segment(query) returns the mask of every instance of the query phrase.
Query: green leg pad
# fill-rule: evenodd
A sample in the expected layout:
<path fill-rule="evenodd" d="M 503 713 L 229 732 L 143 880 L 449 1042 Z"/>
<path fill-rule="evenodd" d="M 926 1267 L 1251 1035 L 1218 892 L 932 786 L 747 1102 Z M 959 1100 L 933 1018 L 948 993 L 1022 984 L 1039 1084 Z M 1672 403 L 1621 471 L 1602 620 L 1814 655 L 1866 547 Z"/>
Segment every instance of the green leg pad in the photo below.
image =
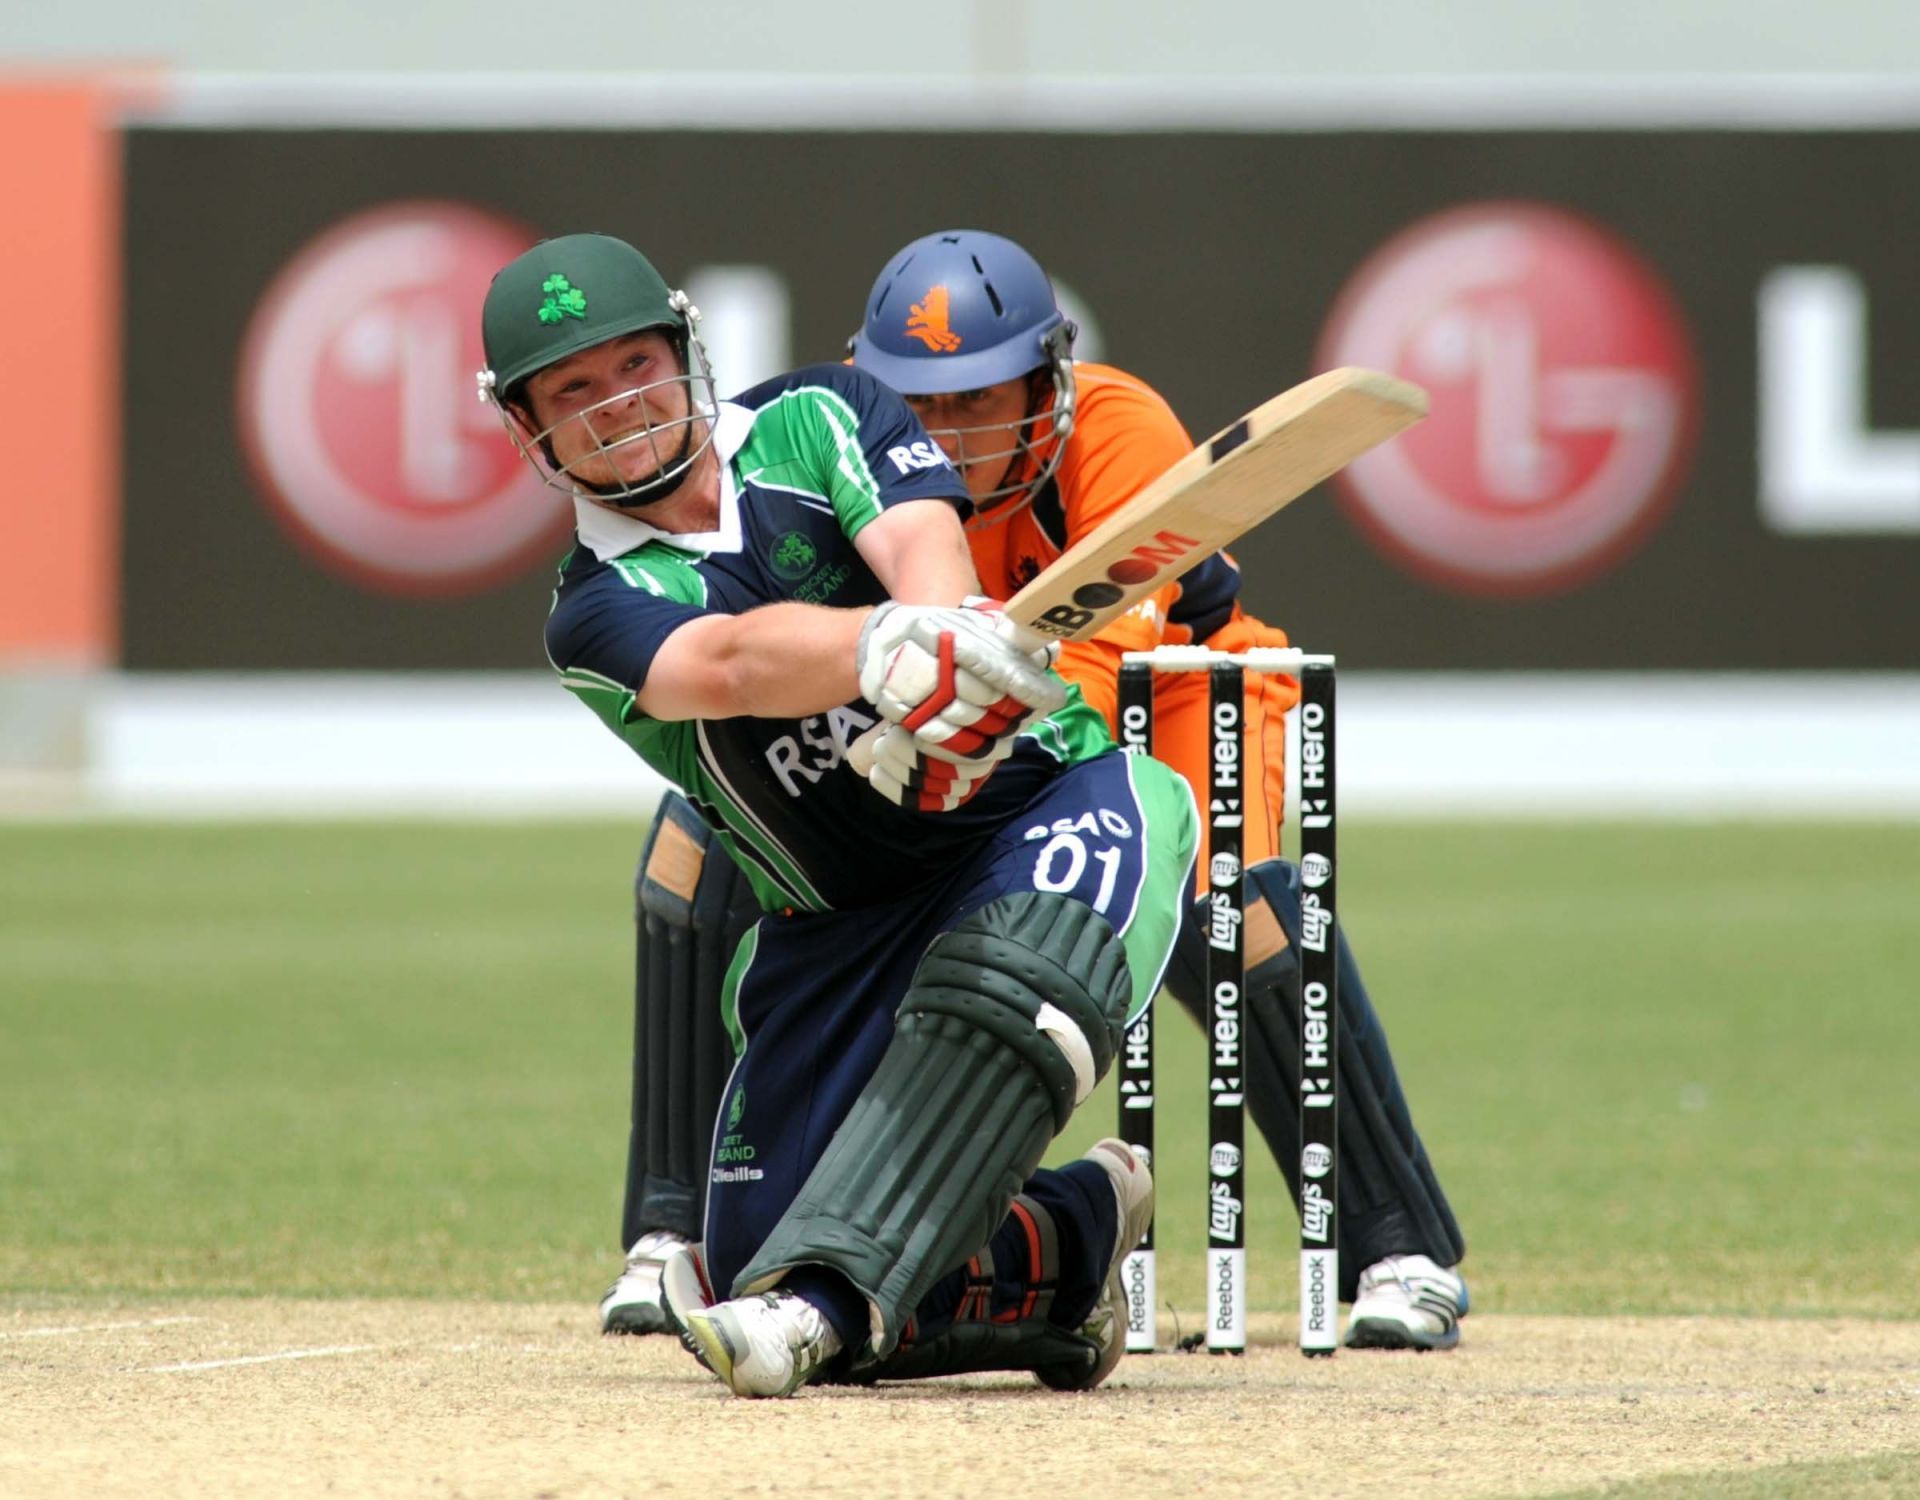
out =
<path fill-rule="evenodd" d="M 888 1357 L 853 1376 L 859 1382 L 900 1381 L 1007 1370 L 1030 1370 L 1047 1383 L 1079 1387 L 1098 1363 L 1101 1351 L 1091 1338 L 1048 1321 L 1059 1273 L 1058 1232 L 1048 1209 L 1021 1196 L 1038 1236 L 1041 1262 L 1033 1274 L 1037 1285 L 1031 1309 L 1013 1323 L 994 1323 L 991 1298 L 997 1275 L 989 1244 L 969 1260 L 970 1280 L 950 1325 L 936 1335 L 913 1340 L 906 1337 Z"/>
<path fill-rule="evenodd" d="M 686 798 L 671 789 L 664 795 L 635 879 L 636 947 L 631 1122 L 620 1246 L 623 1254 L 648 1230 L 666 1230 L 696 1241 L 702 1233 L 709 1162 L 720 1099 L 735 1058 L 720 997 L 731 957 L 761 912 L 749 881 Z"/>
<path fill-rule="evenodd" d="M 1109 924 L 1090 908 L 1053 893 L 1023 893 L 996 899 L 934 940 L 897 1012 L 894 1039 L 796 1199 L 731 1289 L 735 1297 L 765 1290 L 798 1265 L 821 1265 L 844 1274 L 869 1300 L 873 1323 L 869 1359 L 890 1355 L 909 1316 L 938 1279 L 984 1246 L 1053 1138 L 1113 1061 L 1131 989 L 1124 948 Z"/>

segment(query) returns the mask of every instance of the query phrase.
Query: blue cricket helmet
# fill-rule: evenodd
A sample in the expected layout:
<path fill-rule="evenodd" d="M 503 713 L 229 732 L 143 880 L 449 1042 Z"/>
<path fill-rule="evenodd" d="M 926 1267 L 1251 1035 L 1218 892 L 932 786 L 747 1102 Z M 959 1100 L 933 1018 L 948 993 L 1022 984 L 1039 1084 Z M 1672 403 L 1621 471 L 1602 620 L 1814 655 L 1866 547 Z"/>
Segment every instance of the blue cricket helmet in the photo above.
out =
<path fill-rule="evenodd" d="M 930 397 L 981 389 L 1047 369 L 1053 392 L 1045 401 L 1033 387 L 1024 415 L 1016 421 L 931 430 L 965 475 L 975 463 L 1004 463 L 999 484 L 976 497 L 974 526 L 991 509 L 995 525 L 1027 506 L 1058 470 L 1074 426 L 1076 389 L 1071 346 L 1078 330 L 1060 311 L 1048 275 L 1024 248 L 1004 237 L 978 230 L 953 230 L 927 235 L 910 243 L 892 258 L 870 292 L 864 324 L 848 343 L 854 364 L 907 397 Z M 977 460 L 967 457 L 969 443 L 998 432 L 1011 432 L 1017 445 L 1010 459 L 1003 449 Z"/>
<path fill-rule="evenodd" d="M 849 344 L 854 363 L 904 395 L 931 395 L 984 388 L 1069 358 L 1075 328 L 1059 310 L 1049 277 L 1023 247 L 1001 236 L 980 230 L 949 230 L 924 236 L 908 244 L 889 261 L 868 296 L 864 324 Z"/>

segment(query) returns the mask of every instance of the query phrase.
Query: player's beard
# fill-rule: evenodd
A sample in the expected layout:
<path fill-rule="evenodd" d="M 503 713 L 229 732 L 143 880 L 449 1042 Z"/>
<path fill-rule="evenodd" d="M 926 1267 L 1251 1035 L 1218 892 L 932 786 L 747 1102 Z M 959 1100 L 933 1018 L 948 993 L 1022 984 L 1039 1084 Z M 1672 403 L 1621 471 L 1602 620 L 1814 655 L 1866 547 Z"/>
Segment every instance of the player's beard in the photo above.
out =
<path fill-rule="evenodd" d="M 685 460 L 692 442 L 694 427 L 701 418 L 697 417 L 677 423 L 680 439 L 676 452 L 664 456 L 652 474 L 612 484 L 600 484 L 575 476 L 575 483 L 605 504 L 620 511 L 641 511 L 669 498 L 679 489 L 694 466 Z M 615 439 L 636 444 L 646 441 L 643 435 L 633 435 L 628 439 Z M 617 451 L 610 463 L 617 463 Z"/>

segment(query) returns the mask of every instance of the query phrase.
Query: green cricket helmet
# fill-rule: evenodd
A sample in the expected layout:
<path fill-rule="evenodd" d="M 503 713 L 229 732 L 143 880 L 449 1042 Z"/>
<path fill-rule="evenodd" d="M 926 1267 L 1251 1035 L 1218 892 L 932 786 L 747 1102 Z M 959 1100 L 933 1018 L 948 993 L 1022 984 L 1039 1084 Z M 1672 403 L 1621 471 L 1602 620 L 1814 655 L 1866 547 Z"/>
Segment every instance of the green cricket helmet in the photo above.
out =
<path fill-rule="evenodd" d="M 697 333 L 698 312 L 683 291 L 672 289 L 645 256 L 625 241 L 602 234 L 580 233 L 542 241 L 495 273 L 481 311 L 486 368 L 478 373 L 479 395 L 495 406 L 518 447 L 550 486 L 617 501 L 648 501 L 668 495 L 712 440 L 711 414 L 715 405 L 712 371 Z M 508 406 L 527 407 L 522 397 L 526 380 L 544 368 L 610 340 L 650 329 L 664 330 L 680 355 L 681 374 L 621 392 L 533 434 Z M 675 382 L 687 385 L 687 415 L 657 424 L 648 421 L 610 441 L 602 441 L 589 417 Z M 649 444 L 656 460 L 653 471 L 638 480 L 595 484 L 570 471 L 574 465 L 611 455 L 635 443 Z M 565 465 L 556 459 L 552 436 L 562 425 L 578 421 L 590 440 L 587 451 Z M 661 438 L 697 424 L 706 432 L 696 449 L 687 433 L 677 454 Z"/>

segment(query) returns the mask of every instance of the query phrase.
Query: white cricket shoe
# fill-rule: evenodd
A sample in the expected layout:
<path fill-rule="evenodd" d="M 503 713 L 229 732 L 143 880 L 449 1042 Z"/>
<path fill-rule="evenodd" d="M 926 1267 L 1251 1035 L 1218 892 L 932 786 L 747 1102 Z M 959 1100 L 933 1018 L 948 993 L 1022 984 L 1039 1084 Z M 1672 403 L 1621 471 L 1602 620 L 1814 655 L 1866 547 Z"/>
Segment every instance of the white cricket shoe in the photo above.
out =
<path fill-rule="evenodd" d="M 745 1397 L 787 1397 L 817 1375 L 841 1347 L 841 1339 L 819 1309 L 798 1294 L 778 1290 L 735 1299 L 686 1312 L 683 1323 L 699 1358 L 737 1395 Z"/>
<path fill-rule="evenodd" d="M 1104 1138 L 1089 1150 L 1083 1159 L 1095 1162 L 1108 1173 L 1118 1204 L 1117 1230 L 1105 1285 L 1090 1315 L 1077 1331 L 1098 1350 L 1096 1361 L 1085 1372 L 1048 1369 L 1034 1372 L 1043 1385 L 1062 1390 L 1091 1390 L 1101 1384 L 1117 1366 L 1125 1351 L 1126 1301 L 1123 1277 L 1126 1255 L 1138 1245 L 1153 1217 L 1155 1196 L 1153 1178 L 1144 1160 L 1126 1143 L 1116 1138 Z"/>
<path fill-rule="evenodd" d="M 1467 1309 L 1468 1297 L 1465 1281 L 1452 1269 L 1444 1268 L 1425 1255 L 1413 1254 L 1385 1258 L 1362 1271 L 1350 1313 L 1345 1345 L 1350 1348 L 1441 1350 L 1453 1348 L 1460 1339 L 1459 1321 Z"/>
<path fill-rule="evenodd" d="M 682 1244 L 669 1255 L 661 1269 L 661 1295 L 670 1329 L 703 1367 L 712 1369 L 698 1343 L 689 1332 L 686 1319 L 690 1313 L 710 1308 L 716 1301 L 706 1270 L 702 1246 L 698 1244 Z"/>
<path fill-rule="evenodd" d="M 646 1334 L 672 1331 L 662 1299 L 661 1276 L 665 1260 L 687 1242 L 680 1236 L 669 1231 L 650 1231 L 642 1235 L 628 1253 L 625 1268 L 600 1300 L 599 1307 L 603 1334 Z"/>

